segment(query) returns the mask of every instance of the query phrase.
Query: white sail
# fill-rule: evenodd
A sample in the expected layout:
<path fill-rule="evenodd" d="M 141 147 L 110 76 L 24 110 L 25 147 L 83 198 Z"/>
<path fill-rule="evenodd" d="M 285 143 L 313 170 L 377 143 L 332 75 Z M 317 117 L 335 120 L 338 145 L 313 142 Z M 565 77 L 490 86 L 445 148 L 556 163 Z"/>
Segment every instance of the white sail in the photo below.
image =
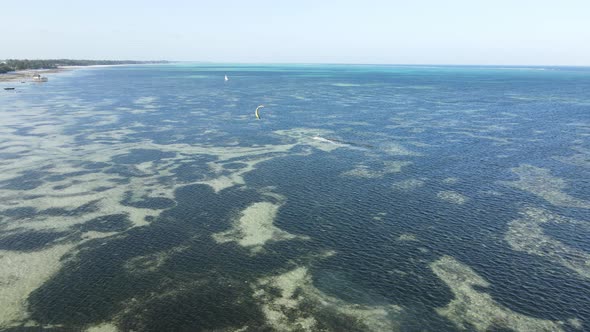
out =
<path fill-rule="evenodd" d="M 229 79 L 227 76 L 228 75 L 225 75 L 224 80 L 225 81 L 227 82 Z"/>

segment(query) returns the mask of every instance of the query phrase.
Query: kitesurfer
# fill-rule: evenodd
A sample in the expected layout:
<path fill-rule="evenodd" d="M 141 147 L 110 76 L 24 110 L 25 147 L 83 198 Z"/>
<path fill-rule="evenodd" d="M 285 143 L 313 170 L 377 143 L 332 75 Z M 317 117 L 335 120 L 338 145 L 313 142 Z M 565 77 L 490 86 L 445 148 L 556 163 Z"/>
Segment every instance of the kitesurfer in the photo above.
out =
<path fill-rule="evenodd" d="M 263 108 L 264 106 L 265 105 L 260 105 L 256 108 L 255 113 L 255 115 L 257 119 L 260 119 L 259 109 Z"/>

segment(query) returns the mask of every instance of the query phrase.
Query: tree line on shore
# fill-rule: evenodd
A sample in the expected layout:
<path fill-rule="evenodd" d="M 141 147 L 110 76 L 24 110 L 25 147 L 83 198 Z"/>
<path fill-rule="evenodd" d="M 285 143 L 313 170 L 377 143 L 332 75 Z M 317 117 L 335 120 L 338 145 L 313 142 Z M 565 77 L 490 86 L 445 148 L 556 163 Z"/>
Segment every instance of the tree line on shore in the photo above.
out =
<path fill-rule="evenodd" d="M 123 60 L 83 60 L 61 59 L 31 60 L 25 59 L 21 60 L 15 59 L 9 59 L 0 61 L 0 74 L 18 70 L 37 69 L 54 69 L 60 66 L 78 66 L 101 65 L 137 64 L 166 63 L 168 61 L 145 61 Z"/>

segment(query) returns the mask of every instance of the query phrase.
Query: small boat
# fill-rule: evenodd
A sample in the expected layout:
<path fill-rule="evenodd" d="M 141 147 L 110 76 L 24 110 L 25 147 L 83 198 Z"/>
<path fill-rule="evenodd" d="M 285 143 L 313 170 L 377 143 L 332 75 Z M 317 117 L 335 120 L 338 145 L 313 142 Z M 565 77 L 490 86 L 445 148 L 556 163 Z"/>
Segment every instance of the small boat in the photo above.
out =
<path fill-rule="evenodd" d="M 4 90 L 15 90 L 15 88 L 13 87 L 5 87 Z"/>
<path fill-rule="evenodd" d="M 224 80 L 225 82 L 229 81 L 229 79 L 227 75 L 224 76 Z"/>

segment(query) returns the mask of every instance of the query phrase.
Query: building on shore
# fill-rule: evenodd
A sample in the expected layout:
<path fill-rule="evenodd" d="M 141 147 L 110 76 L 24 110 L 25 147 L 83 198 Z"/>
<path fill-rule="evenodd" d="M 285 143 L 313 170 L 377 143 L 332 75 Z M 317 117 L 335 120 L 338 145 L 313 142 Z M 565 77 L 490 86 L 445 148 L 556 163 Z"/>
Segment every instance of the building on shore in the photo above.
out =
<path fill-rule="evenodd" d="M 39 74 L 35 74 L 34 76 L 33 74 L 33 81 L 38 82 L 44 82 L 48 81 L 48 78 L 46 77 L 44 77 Z"/>

